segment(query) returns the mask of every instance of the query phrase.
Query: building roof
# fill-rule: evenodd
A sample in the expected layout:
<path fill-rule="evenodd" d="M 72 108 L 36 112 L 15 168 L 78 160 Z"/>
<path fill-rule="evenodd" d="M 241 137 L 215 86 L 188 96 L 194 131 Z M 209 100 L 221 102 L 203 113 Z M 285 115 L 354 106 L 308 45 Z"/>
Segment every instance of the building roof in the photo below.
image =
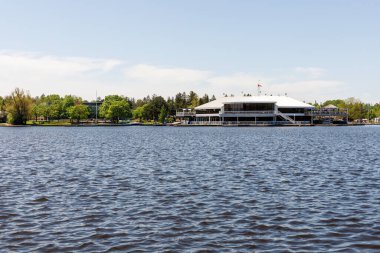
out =
<path fill-rule="evenodd" d="M 237 97 L 223 97 L 197 107 L 195 109 L 199 110 L 204 109 L 219 109 L 226 103 L 275 103 L 280 108 L 308 108 L 312 109 L 315 107 L 311 105 L 286 96 L 239 96 Z"/>
<path fill-rule="evenodd" d="M 323 107 L 323 108 L 328 109 L 338 109 L 338 107 L 334 105 L 330 104 L 328 105 Z"/>

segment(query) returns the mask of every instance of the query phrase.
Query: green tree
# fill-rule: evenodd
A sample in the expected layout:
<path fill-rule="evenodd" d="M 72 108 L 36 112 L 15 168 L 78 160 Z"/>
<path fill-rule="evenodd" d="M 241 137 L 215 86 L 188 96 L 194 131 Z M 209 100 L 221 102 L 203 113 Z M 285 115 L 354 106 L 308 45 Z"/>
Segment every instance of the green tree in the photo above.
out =
<path fill-rule="evenodd" d="M 138 119 L 139 121 L 140 122 L 141 122 L 145 115 L 145 111 L 147 106 L 146 104 L 141 106 L 140 106 L 134 109 L 136 110 L 133 110 L 133 117 L 134 119 Z"/>
<path fill-rule="evenodd" d="M 59 119 L 61 118 L 63 113 L 62 100 L 60 96 L 56 94 L 51 94 L 53 95 L 46 95 L 48 96 L 43 95 L 40 97 L 37 103 L 39 104 L 42 115 L 39 116 L 44 116 L 45 120 L 55 119 Z"/>
<path fill-rule="evenodd" d="M 339 108 L 347 108 L 347 105 L 345 101 L 341 99 L 338 99 L 334 100 L 328 100 L 324 102 L 322 106 L 326 106 L 331 104 L 338 107 Z"/>
<path fill-rule="evenodd" d="M 39 120 L 38 119 L 38 117 L 43 115 L 43 108 L 41 104 L 38 104 L 38 99 L 33 105 L 31 111 L 31 113 L 35 121 Z"/>
<path fill-rule="evenodd" d="M 146 104 L 144 101 L 145 100 L 139 99 L 135 102 L 135 108 L 137 108 L 142 106 Z"/>
<path fill-rule="evenodd" d="M 353 120 L 366 118 L 367 114 L 366 116 L 367 111 L 365 107 L 365 104 L 363 103 L 358 99 L 352 97 L 350 98 L 349 98 L 344 101 L 348 109 L 349 115 L 349 120 Z"/>
<path fill-rule="evenodd" d="M 159 122 L 161 123 L 165 123 L 166 119 L 168 113 L 166 107 L 164 106 L 162 106 L 160 110 L 159 118 Z"/>
<path fill-rule="evenodd" d="M 50 118 L 51 113 L 50 115 L 50 113 L 51 109 L 49 105 L 45 102 L 41 102 L 39 105 L 39 108 L 41 116 L 43 116 L 45 120 L 49 120 Z"/>
<path fill-rule="evenodd" d="M 109 95 L 111 96 L 106 96 L 101 106 L 100 107 L 100 116 L 104 118 L 109 119 L 114 123 L 118 123 L 121 118 L 129 118 L 132 116 L 131 109 L 130 105 L 125 98 L 117 95 Z"/>
<path fill-rule="evenodd" d="M 167 110 L 168 115 L 176 116 L 174 115 L 176 115 L 176 111 L 175 102 L 173 97 L 168 97 L 167 102 L 168 112 Z"/>
<path fill-rule="evenodd" d="M 5 108 L 8 114 L 7 117 L 8 122 L 12 124 L 18 125 L 25 124 L 29 117 L 31 112 L 32 105 L 32 100 L 30 94 L 21 89 L 17 88 L 11 93 L 11 95 L 6 98 Z"/>
<path fill-rule="evenodd" d="M 199 105 L 199 99 L 198 95 L 195 92 L 191 91 L 190 91 L 188 99 L 188 107 L 193 109 Z"/>
<path fill-rule="evenodd" d="M 76 120 L 78 124 L 81 121 L 79 120 L 87 119 L 90 113 L 88 106 L 81 104 L 76 104 L 67 108 L 67 114 L 71 120 Z"/>
<path fill-rule="evenodd" d="M 108 111 L 106 115 L 106 118 L 110 119 L 115 123 L 119 123 L 119 120 L 123 118 L 129 118 L 133 115 L 131 113 L 130 104 L 125 100 L 121 100 L 123 101 L 113 101 L 110 105 Z"/>
<path fill-rule="evenodd" d="M 5 122 L 6 118 L 5 107 L 5 99 L 3 99 L 0 95 L 0 122 Z"/>
<path fill-rule="evenodd" d="M 145 112 L 148 119 L 158 121 L 162 106 L 163 108 L 164 106 L 166 111 L 168 107 L 166 102 L 164 98 L 160 96 L 153 96 L 151 101 L 148 103 L 146 109 L 145 107 Z"/>
<path fill-rule="evenodd" d="M 5 105 L 5 101 L 4 101 L 3 97 L 0 96 L 0 111 L 4 110 Z"/>
<path fill-rule="evenodd" d="M 201 105 L 209 102 L 210 100 L 208 95 L 206 94 L 201 98 L 199 100 L 199 105 Z"/>
<path fill-rule="evenodd" d="M 82 104 L 82 98 L 76 96 L 70 95 L 65 95 L 61 100 L 61 106 L 62 108 L 60 118 L 70 118 L 70 117 L 67 110 L 68 108 L 73 106 L 77 104 Z"/>
<path fill-rule="evenodd" d="M 175 97 L 174 102 L 176 110 L 184 108 L 187 108 L 187 96 L 185 92 L 181 93 L 177 93 Z"/>
<path fill-rule="evenodd" d="M 375 118 L 376 117 L 380 117 L 380 104 L 378 103 L 372 106 L 372 112 Z"/>
<path fill-rule="evenodd" d="M 108 95 L 110 96 L 106 96 L 102 104 L 99 109 L 99 116 L 105 118 L 107 118 L 107 113 L 108 115 L 109 108 L 112 103 L 112 102 L 117 101 L 121 101 L 125 100 L 124 98 L 118 95 Z"/>

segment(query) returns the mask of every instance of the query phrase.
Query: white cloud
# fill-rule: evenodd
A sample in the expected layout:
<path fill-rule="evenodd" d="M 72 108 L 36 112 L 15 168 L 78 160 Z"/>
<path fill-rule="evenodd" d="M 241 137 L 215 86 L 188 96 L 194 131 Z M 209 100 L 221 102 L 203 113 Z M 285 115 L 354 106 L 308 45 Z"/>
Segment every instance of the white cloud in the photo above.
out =
<path fill-rule="evenodd" d="M 86 97 L 90 87 L 99 84 L 101 79 L 106 78 L 108 73 L 116 67 L 122 64 L 122 61 L 114 59 L 98 59 L 75 57 L 60 57 L 31 53 L 5 52 L 0 52 L 0 94 L 7 94 L 16 87 L 31 91 L 32 95 L 39 95 L 43 93 L 76 94 Z"/>
<path fill-rule="evenodd" d="M 126 68 L 124 72 L 126 80 L 126 84 L 133 94 L 133 96 L 141 97 L 150 94 L 157 94 L 165 96 L 173 96 L 177 93 L 182 91 L 197 90 L 201 89 L 206 85 L 206 81 L 212 74 L 211 72 L 199 70 L 180 68 L 165 67 L 142 64 L 138 64 Z"/>
<path fill-rule="evenodd" d="M 268 82 L 272 80 L 263 76 L 256 75 L 245 73 L 232 73 L 234 74 L 227 75 L 215 76 L 209 79 L 208 82 L 213 85 L 211 86 L 218 87 L 228 88 L 236 86 L 247 89 L 255 89 L 255 88 L 259 82 Z"/>
<path fill-rule="evenodd" d="M 79 72 L 94 71 L 108 71 L 116 66 L 121 64 L 121 61 L 113 59 L 94 59 L 75 57 L 58 57 L 47 55 L 43 55 L 27 53 L 12 53 L 0 52 L 0 66 L 9 70 L 20 71 L 36 71 L 39 73 L 52 74 L 65 75 L 69 75 L 74 74 Z"/>
<path fill-rule="evenodd" d="M 167 82 L 171 83 L 184 84 L 198 82 L 203 81 L 211 75 L 211 73 L 207 71 L 194 70 L 190 69 L 180 68 L 160 67 L 151 65 L 139 64 L 126 69 L 125 73 L 127 77 L 132 79 L 141 80 L 145 82 Z"/>
<path fill-rule="evenodd" d="M 326 74 L 326 70 L 322 68 L 312 67 L 296 67 L 295 70 L 296 73 L 305 75 L 306 77 L 313 78 L 319 78 L 325 75 Z"/>
<path fill-rule="evenodd" d="M 287 93 L 289 96 L 310 102 L 312 102 L 317 99 L 318 100 L 324 100 L 336 98 L 345 98 L 344 93 L 341 89 L 344 89 L 344 83 L 339 81 L 333 80 L 300 80 L 296 81 L 275 82 L 269 86 L 269 91 L 274 95 Z"/>
<path fill-rule="evenodd" d="M 59 57 L 48 55 L 0 51 L 0 95 L 8 95 L 16 86 L 30 91 L 33 96 L 56 93 L 61 95 L 68 94 L 73 94 L 81 96 L 86 99 L 91 99 L 95 97 L 95 90 L 101 96 L 112 94 L 119 94 L 139 98 L 147 95 L 156 94 L 164 96 L 173 96 L 179 92 L 193 90 L 201 95 L 205 93 L 212 95 L 220 96 L 224 93 L 238 95 L 242 92 L 256 94 L 258 81 L 263 82 L 262 93 L 272 94 L 274 95 L 288 93 L 288 95 L 299 99 L 311 101 L 322 99 L 348 97 L 343 91 L 345 87 L 344 83 L 336 80 L 321 79 L 316 77 L 323 75 L 326 71 L 319 68 L 295 68 L 297 74 L 291 77 L 277 76 L 268 77 L 256 73 L 243 73 L 219 74 L 211 71 L 194 69 L 143 64 L 128 65 L 123 61 L 115 59 L 97 59 L 78 57 Z"/>

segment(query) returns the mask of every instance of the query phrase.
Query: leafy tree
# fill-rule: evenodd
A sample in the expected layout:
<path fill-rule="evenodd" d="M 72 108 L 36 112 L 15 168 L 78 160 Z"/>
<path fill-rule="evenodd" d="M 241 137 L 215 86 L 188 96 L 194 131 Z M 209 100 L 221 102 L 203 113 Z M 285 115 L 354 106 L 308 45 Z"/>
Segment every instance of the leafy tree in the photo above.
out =
<path fill-rule="evenodd" d="M 142 106 L 146 104 L 144 101 L 145 100 L 139 99 L 135 102 L 135 108 L 137 108 Z"/>
<path fill-rule="evenodd" d="M 141 106 L 140 106 L 134 109 L 136 110 L 133 110 L 133 117 L 134 119 L 138 119 L 139 121 L 140 122 L 141 122 L 145 115 L 145 111 L 147 106 L 146 104 Z"/>
<path fill-rule="evenodd" d="M 370 104 L 366 104 L 365 107 L 366 107 L 368 119 L 371 120 L 377 117 L 376 116 L 375 106 L 371 106 Z"/>
<path fill-rule="evenodd" d="M 199 100 L 199 105 L 201 105 L 209 102 L 210 100 L 208 95 L 206 94 L 201 98 Z"/>
<path fill-rule="evenodd" d="M 100 107 L 100 116 L 109 119 L 113 122 L 118 123 L 121 118 L 129 118 L 132 116 L 130 104 L 126 101 L 126 99 L 120 96 L 116 95 L 109 95 L 111 96 L 106 96 L 101 106 Z"/>
<path fill-rule="evenodd" d="M 81 104 L 82 103 L 82 99 L 79 97 L 78 97 L 71 95 L 66 95 L 63 99 L 62 97 L 61 104 L 62 108 L 60 117 L 63 118 L 70 118 L 70 116 L 68 114 L 68 108 L 73 106 L 77 104 Z"/>
<path fill-rule="evenodd" d="M 366 118 L 366 112 L 367 112 L 364 104 L 359 100 L 355 98 L 352 97 L 345 100 L 346 107 L 348 108 L 349 114 L 349 120 L 353 120 Z"/>
<path fill-rule="evenodd" d="M 43 115 L 43 108 L 41 104 L 38 104 L 38 99 L 33 105 L 31 111 L 31 113 L 35 120 L 36 122 L 38 119 L 38 117 Z"/>
<path fill-rule="evenodd" d="M 106 118 L 111 119 L 113 123 L 118 123 L 121 118 L 129 118 L 132 116 L 131 112 L 130 105 L 127 101 L 123 100 L 119 101 L 113 101 L 110 105 L 106 115 Z"/>
<path fill-rule="evenodd" d="M 328 100 L 324 102 L 322 106 L 326 106 L 331 104 L 340 108 L 346 108 L 346 102 L 344 100 L 340 99 L 335 99 L 337 100 Z"/>
<path fill-rule="evenodd" d="M 187 108 L 187 96 L 185 92 L 181 93 L 177 93 L 175 97 L 174 102 L 176 110 L 184 108 Z"/>
<path fill-rule="evenodd" d="M 39 116 L 45 116 L 43 117 L 47 120 L 54 119 L 59 119 L 61 118 L 63 113 L 62 100 L 60 96 L 55 94 L 51 94 L 53 95 L 47 95 L 49 96 L 42 95 L 37 102 L 38 105 L 39 103 L 41 115 Z"/>
<path fill-rule="evenodd" d="M 130 108 L 136 108 L 136 102 L 135 98 L 128 98 L 127 101 L 130 105 Z"/>
<path fill-rule="evenodd" d="M 107 118 L 107 113 L 108 115 L 109 108 L 112 103 L 112 102 L 117 101 L 121 101 L 125 100 L 124 98 L 118 95 L 108 95 L 110 96 L 106 96 L 102 104 L 99 109 L 99 113 L 100 117 Z"/>
<path fill-rule="evenodd" d="M 162 106 L 160 110 L 159 118 L 159 122 L 164 123 L 165 123 L 167 115 L 167 110 L 165 106 Z"/>
<path fill-rule="evenodd" d="M 30 115 L 32 106 L 32 100 L 29 94 L 23 90 L 18 88 L 16 88 L 11 94 L 11 95 L 6 98 L 5 108 L 8 113 L 7 118 L 9 123 L 17 125 L 26 124 L 27 119 Z"/>
<path fill-rule="evenodd" d="M 82 119 L 87 119 L 90 113 L 88 106 L 81 104 L 76 104 L 67 108 L 67 114 L 71 120 L 76 120 L 78 124 Z"/>
<path fill-rule="evenodd" d="M 190 91 L 188 99 L 188 107 L 193 108 L 197 107 L 199 104 L 199 98 L 197 94 L 195 92 L 191 91 Z"/>
<path fill-rule="evenodd" d="M 373 105 L 371 109 L 375 119 L 375 117 L 380 117 L 380 104 L 378 103 L 374 105 L 374 107 Z"/>
<path fill-rule="evenodd" d="M 51 109 L 47 103 L 46 102 L 42 102 L 39 104 L 39 108 L 41 115 L 46 119 L 44 120 L 49 120 L 51 114 L 50 113 Z"/>
<path fill-rule="evenodd" d="M 50 118 L 55 119 L 60 119 L 63 112 L 62 104 L 62 100 L 60 96 L 55 94 L 51 95 L 49 95 L 46 97 L 47 103 L 49 107 Z"/>
<path fill-rule="evenodd" d="M 6 117 L 5 110 L 5 99 L 3 99 L 0 95 L 0 122 L 5 122 Z"/>
<path fill-rule="evenodd" d="M 168 97 L 167 101 L 168 111 L 167 110 L 168 115 L 170 115 L 174 116 L 176 114 L 176 110 L 174 98 L 172 97 Z"/>
<path fill-rule="evenodd" d="M 163 108 L 164 106 L 166 111 L 168 107 L 166 102 L 164 98 L 160 96 L 153 96 L 151 102 L 148 103 L 146 109 L 146 114 L 147 118 L 153 120 L 158 121 L 162 106 Z"/>

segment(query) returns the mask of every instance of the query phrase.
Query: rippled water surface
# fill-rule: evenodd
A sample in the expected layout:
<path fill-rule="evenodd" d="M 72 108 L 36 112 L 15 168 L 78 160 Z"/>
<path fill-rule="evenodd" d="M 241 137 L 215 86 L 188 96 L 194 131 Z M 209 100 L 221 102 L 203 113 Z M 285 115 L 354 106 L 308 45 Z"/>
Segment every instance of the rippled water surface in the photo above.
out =
<path fill-rule="evenodd" d="M 23 128 L 0 128 L 0 252 L 114 252 L 277 252 L 380 252 L 380 127 L 232 128 L 210 127 L 96 127 L 92 128 L 44 127 L 27 127 Z"/>

